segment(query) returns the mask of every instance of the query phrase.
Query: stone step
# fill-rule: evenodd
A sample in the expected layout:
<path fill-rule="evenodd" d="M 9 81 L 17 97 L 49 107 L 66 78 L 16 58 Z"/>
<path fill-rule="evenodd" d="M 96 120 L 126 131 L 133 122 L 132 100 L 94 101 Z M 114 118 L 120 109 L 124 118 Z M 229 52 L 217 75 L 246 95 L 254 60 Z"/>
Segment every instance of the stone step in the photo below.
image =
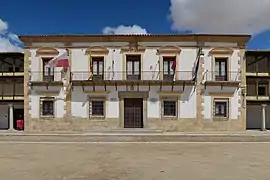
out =
<path fill-rule="evenodd" d="M 147 135 L 154 134 L 160 134 L 164 133 L 160 130 L 143 129 L 136 129 L 131 128 L 127 129 L 122 129 L 106 130 L 90 130 L 85 132 L 84 134 L 105 134 L 103 135 L 108 134 L 120 134 L 118 135 L 122 134 L 124 135 L 131 134 L 149 134 Z"/>

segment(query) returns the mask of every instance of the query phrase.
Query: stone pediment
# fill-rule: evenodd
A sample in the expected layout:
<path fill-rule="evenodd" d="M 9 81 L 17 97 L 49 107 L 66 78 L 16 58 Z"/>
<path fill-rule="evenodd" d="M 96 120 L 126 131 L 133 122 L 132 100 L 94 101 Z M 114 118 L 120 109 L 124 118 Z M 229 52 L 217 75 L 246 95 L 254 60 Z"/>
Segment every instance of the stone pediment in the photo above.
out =
<path fill-rule="evenodd" d="M 121 49 L 122 54 L 124 52 L 143 52 L 147 49 L 146 48 L 140 45 L 136 42 L 131 42 L 125 46 L 124 45 Z"/>
<path fill-rule="evenodd" d="M 178 54 L 182 51 L 181 50 L 179 47 L 175 46 L 163 46 L 165 47 L 161 47 L 157 50 L 157 54 Z"/>
<path fill-rule="evenodd" d="M 109 51 L 106 47 L 100 46 L 93 46 L 91 47 L 90 47 L 85 50 L 85 54 L 88 55 L 95 54 L 106 55 L 110 52 Z"/>
<path fill-rule="evenodd" d="M 232 55 L 233 53 L 233 49 L 225 47 L 219 47 L 217 48 L 213 48 L 209 53 L 212 55 L 217 54 Z"/>
<path fill-rule="evenodd" d="M 56 49 L 52 47 L 43 47 L 39 48 L 36 52 L 36 56 L 49 55 L 55 56 L 59 54 L 59 51 Z"/>

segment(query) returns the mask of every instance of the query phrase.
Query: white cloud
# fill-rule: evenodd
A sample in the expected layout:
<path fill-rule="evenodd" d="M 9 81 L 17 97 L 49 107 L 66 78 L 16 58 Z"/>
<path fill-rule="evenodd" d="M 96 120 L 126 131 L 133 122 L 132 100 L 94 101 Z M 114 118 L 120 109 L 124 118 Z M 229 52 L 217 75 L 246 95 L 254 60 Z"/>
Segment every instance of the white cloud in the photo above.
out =
<path fill-rule="evenodd" d="M 8 32 L 8 26 L 7 22 L 5 22 L 0 19 L 0 52 L 22 52 L 23 50 L 22 48 L 14 44 L 12 41 L 16 41 L 19 42 L 18 36 L 14 34 Z"/>
<path fill-rule="evenodd" d="M 270 29 L 270 19 L 269 21 L 270 13 L 270 0 L 261 0 L 257 1 L 251 0 L 170 0 L 171 2 L 170 12 L 170 16 L 173 22 L 172 28 L 175 30 L 192 30 L 196 32 L 205 33 L 214 33 L 218 34 L 225 33 L 236 33 L 243 34 L 241 33 L 256 34 L 262 32 L 266 30 Z"/>
<path fill-rule="evenodd" d="M 143 28 L 137 25 L 129 26 L 119 25 L 121 26 L 115 27 L 105 27 L 102 32 L 104 33 L 102 34 L 148 34 L 146 29 Z"/>
<path fill-rule="evenodd" d="M 0 33 L 6 32 L 6 31 L 8 28 L 8 24 L 0 19 Z"/>

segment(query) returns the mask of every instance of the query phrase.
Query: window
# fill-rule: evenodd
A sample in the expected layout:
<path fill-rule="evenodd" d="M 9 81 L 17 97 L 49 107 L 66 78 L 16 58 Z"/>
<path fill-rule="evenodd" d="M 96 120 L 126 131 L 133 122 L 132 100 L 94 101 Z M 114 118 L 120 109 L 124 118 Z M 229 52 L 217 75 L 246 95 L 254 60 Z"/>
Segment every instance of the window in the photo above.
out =
<path fill-rule="evenodd" d="M 42 58 L 43 64 L 43 81 L 54 81 L 54 68 L 52 67 L 48 67 L 46 66 L 47 64 L 52 58 Z"/>
<path fill-rule="evenodd" d="M 228 119 L 229 109 L 229 100 L 227 99 L 214 99 L 214 118 Z"/>
<path fill-rule="evenodd" d="M 175 64 L 176 57 L 163 57 L 163 80 L 173 80 L 174 76 L 174 70 L 173 68 L 175 67 L 172 67 L 176 65 Z"/>
<path fill-rule="evenodd" d="M 40 98 L 40 116 L 42 117 L 46 116 L 44 117 L 53 117 L 54 115 L 54 103 L 55 99 L 52 97 L 48 98 L 50 97 L 43 97 L 45 98 Z"/>
<path fill-rule="evenodd" d="M 92 68 L 94 69 L 92 69 L 93 75 L 93 80 L 94 80 L 98 81 L 103 80 L 104 72 L 104 57 L 92 57 L 92 64 L 93 62 L 92 66 L 93 64 Z"/>
<path fill-rule="evenodd" d="M 177 117 L 177 100 L 171 99 L 164 99 L 162 102 L 163 106 L 162 104 L 163 108 L 162 106 L 163 110 L 163 114 L 162 112 L 163 117 Z"/>
<path fill-rule="evenodd" d="M 268 82 L 267 81 L 265 82 L 260 81 L 262 82 L 258 82 L 258 96 L 267 96 L 268 94 Z"/>
<path fill-rule="evenodd" d="M 101 98 L 99 100 L 99 98 L 97 99 L 91 99 L 89 102 L 89 116 L 92 117 L 104 117 L 105 115 L 105 111 L 104 113 L 105 107 L 104 108 L 105 104 L 105 100 Z"/>
<path fill-rule="evenodd" d="M 12 68 L 14 67 L 9 67 L 8 70 L 8 72 L 19 72 L 20 71 L 19 67 L 16 67 Z"/>
<path fill-rule="evenodd" d="M 226 81 L 228 80 L 227 75 L 227 58 L 215 58 L 215 81 Z"/>
<path fill-rule="evenodd" d="M 140 59 L 141 61 L 141 56 L 139 55 L 127 55 L 126 60 L 127 61 L 126 64 L 126 72 L 127 74 L 126 79 L 129 80 L 140 80 L 141 78 L 140 74 L 141 74 L 140 70 L 141 68 Z"/>

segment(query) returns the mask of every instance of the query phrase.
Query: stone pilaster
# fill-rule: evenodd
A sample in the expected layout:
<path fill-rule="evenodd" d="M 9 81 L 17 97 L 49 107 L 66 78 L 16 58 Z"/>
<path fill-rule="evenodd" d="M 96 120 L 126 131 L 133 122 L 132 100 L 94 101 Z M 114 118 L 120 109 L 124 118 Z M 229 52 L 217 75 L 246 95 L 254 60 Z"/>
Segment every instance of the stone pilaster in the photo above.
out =
<path fill-rule="evenodd" d="M 30 102 L 29 99 L 30 99 L 29 96 L 29 84 L 30 78 L 29 73 L 31 69 L 31 66 L 30 53 L 29 49 L 25 49 L 24 52 L 24 117 L 25 131 L 29 130 L 28 129 L 28 124 L 30 120 L 31 117 L 29 112 L 31 108 L 30 104 L 28 103 Z"/>
<path fill-rule="evenodd" d="M 240 71 L 241 72 L 240 77 L 241 82 L 239 91 L 238 95 L 240 96 L 239 109 L 238 109 L 240 113 L 239 114 L 238 119 L 241 120 L 242 124 L 243 130 L 246 130 L 246 86 L 246 60 L 245 53 L 246 49 L 241 49 L 238 55 L 239 55 L 240 59 L 239 61 Z"/>
<path fill-rule="evenodd" d="M 197 108 L 196 115 L 196 122 L 199 127 L 202 127 L 202 122 L 204 118 L 203 112 L 204 110 L 204 104 L 203 91 L 203 87 L 202 80 L 203 82 L 204 65 L 204 57 L 200 57 L 199 61 L 199 65 L 197 77 L 196 88 L 196 110 Z"/>
<path fill-rule="evenodd" d="M 65 109 L 66 111 L 65 118 L 70 119 L 71 117 L 71 85 L 72 87 L 71 80 L 71 67 L 72 62 L 71 57 L 72 59 L 72 53 L 71 49 L 68 50 L 69 56 L 69 63 L 70 67 L 68 69 L 66 76 L 66 81 L 64 85 L 65 93 Z"/>

